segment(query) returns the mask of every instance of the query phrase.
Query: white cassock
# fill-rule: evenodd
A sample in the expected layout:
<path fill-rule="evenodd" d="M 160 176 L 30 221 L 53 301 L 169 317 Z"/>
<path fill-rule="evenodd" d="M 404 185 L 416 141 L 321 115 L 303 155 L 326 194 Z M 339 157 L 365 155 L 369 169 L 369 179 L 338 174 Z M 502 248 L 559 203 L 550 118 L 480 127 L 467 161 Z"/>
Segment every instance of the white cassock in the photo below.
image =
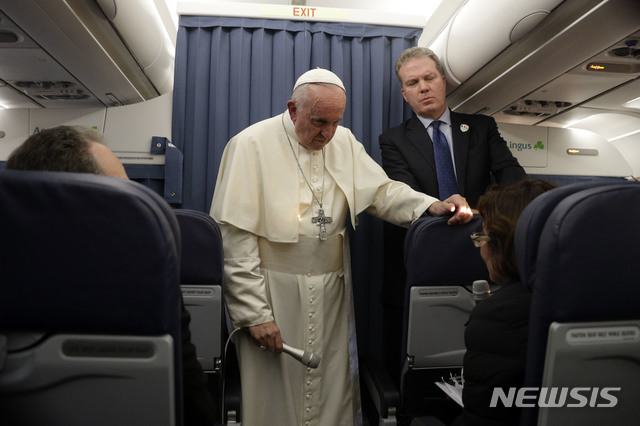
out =
<path fill-rule="evenodd" d="M 286 343 L 294 347 L 314 352 L 323 358 L 317 369 L 308 368 L 288 356 L 262 352 L 247 333 L 236 333 L 235 341 L 240 365 L 242 393 L 242 423 L 246 426 L 288 426 L 299 425 L 322 426 L 350 426 L 361 423 L 357 358 L 348 244 L 345 237 L 347 213 L 355 229 L 358 214 L 363 211 L 406 228 L 437 199 L 414 191 L 405 184 L 390 180 L 348 129 L 340 126 L 324 151 L 311 151 L 300 145 L 290 115 L 286 112 L 249 127 L 230 140 L 223 155 L 210 214 L 220 224 L 225 254 L 224 297 L 234 328 L 242 328 L 275 320 Z M 327 241 L 319 240 L 319 226 L 311 220 L 318 215 L 318 200 L 322 200 L 324 213 L 333 220 L 326 224 Z M 294 153 L 297 157 L 309 185 L 298 168 Z"/>

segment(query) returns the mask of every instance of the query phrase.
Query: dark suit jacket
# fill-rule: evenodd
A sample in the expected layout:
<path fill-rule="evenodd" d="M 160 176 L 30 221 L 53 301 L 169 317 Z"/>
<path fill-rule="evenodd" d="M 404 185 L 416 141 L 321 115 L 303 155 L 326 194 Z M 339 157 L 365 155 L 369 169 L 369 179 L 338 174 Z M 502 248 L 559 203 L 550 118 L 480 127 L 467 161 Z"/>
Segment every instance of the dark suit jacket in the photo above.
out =
<path fill-rule="evenodd" d="M 475 208 L 479 198 L 492 182 L 492 178 L 498 183 L 507 184 L 526 178 L 526 174 L 500 135 L 495 120 L 488 116 L 456 113 L 452 111 L 450 116 L 453 139 L 453 148 L 459 193 L 466 198 L 471 207 Z M 390 129 L 379 137 L 383 167 L 390 178 L 409 184 L 413 189 L 438 198 L 439 194 L 432 141 L 420 120 L 415 115 L 400 125 Z M 383 297 L 384 303 L 402 308 L 404 301 L 404 287 L 405 275 L 403 255 L 404 238 L 406 230 L 385 222 L 384 228 L 385 255 Z"/>
<path fill-rule="evenodd" d="M 454 157 L 459 193 L 466 198 L 471 207 L 476 207 L 478 199 L 492 182 L 492 175 L 497 183 L 511 183 L 526 177 L 526 173 L 511 152 L 499 133 L 495 120 L 489 116 L 463 114 L 451 112 Z M 432 141 L 423 125 L 415 115 L 398 126 L 393 128 L 382 134 L 379 138 L 383 167 L 391 179 L 398 180 L 407 183 L 415 190 L 439 197 Z"/>

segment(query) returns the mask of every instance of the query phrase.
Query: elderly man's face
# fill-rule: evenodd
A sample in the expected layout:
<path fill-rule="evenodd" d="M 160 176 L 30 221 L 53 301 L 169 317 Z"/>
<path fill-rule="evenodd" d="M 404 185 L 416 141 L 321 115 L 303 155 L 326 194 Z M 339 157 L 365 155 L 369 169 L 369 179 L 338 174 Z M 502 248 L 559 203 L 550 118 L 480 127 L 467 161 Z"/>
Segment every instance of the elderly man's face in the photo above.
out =
<path fill-rule="evenodd" d="M 344 92 L 340 87 L 333 85 L 320 85 L 312 84 L 308 90 L 308 100 L 302 108 L 293 101 L 289 101 L 287 104 L 291 118 L 295 126 L 295 132 L 302 145 L 311 150 L 320 150 L 332 139 L 342 118 L 346 105 L 346 97 Z"/>

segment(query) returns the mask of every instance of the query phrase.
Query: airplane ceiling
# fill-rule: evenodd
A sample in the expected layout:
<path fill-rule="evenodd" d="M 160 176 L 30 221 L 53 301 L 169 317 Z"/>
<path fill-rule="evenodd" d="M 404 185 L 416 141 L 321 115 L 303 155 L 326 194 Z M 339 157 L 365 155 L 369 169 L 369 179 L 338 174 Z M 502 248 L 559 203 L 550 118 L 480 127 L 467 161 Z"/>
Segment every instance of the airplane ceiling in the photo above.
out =
<path fill-rule="evenodd" d="M 586 126 L 586 118 L 595 114 L 622 114 L 640 122 L 639 102 L 631 102 L 640 95 L 640 3 L 636 0 L 592 0 L 570 1 L 537 0 L 530 12 L 513 27 L 522 28 L 522 22 L 533 22 L 508 45 L 457 86 L 449 85 L 448 102 L 455 111 L 493 115 L 498 122 L 565 127 L 581 121 Z M 4 107 L 14 108 L 114 106 L 153 98 L 158 92 L 96 2 L 80 0 L 0 0 L 0 96 Z M 486 15 L 466 13 L 473 19 L 484 21 L 485 25 L 473 25 L 477 34 L 458 39 L 448 49 L 467 48 L 487 39 L 479 31 L 490 31 L 497 16 L 485 6 Z M 441 15 L 465 14 L 451 7 L 454 2 L 459 9 L 485 3 L 481 0 L 441 2 L 432 17 L 442 27 L 444 20 Z M 546 15 L 539 13 L 544 7 L 552 11 Z M 103 5 L 113 0 L 100 0 Z"/>
<path fill-rule="evenodd" d="M 173 47 L 152 3 L 145 1 L 123 0 L 103 0 L 99 2 L 82 0 L 0 0 L 0 103 L 6 108 L 71 107 L 75 108 L 117 106 L 151 99 L 171 89 L 173 70 Z M 127 42 L 123 36 L 133 25 L 143 36 Z M 113 10 L 125 10 L 132 13 L 122 13 L 107 17 L 100 7 L 113 4 Z"/>
<path fill-rule="evenodd" d="M 590 115 L 603 113 L 627 115 L 636 123 L 636 129 L 640 129 L 640 108 L 628 103 L 640 95 L 640 3 L 636 0 L 585 0 L 580 2 L 565 1 L 557 7 L 531 31 L 509 46 L 460 85 L 448 92 L 448 103 L 456 111 L 491 115 L 499 122 L 521 124 L 566 127 Z M 602 130 L 606 134 L 621 134 L 615 130 Z M 615 120 L 608 125 L 615 126 Z"/>

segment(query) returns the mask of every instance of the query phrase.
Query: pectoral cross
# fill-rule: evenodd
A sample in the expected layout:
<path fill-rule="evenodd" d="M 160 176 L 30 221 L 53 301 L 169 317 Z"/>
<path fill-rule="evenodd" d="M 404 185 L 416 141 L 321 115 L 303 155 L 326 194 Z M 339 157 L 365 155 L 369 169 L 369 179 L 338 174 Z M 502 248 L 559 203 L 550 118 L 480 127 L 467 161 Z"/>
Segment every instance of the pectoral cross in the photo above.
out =
<path fill-rule="evenodd" d="M 316 217 L 312 217 L 312 223 L 318 224 L 319 228 L 319 239 L 323 241 L 327 239 L 326 230 L 326 224 L 332 222 L 332 217 L 326 216 L 325 217 L 324 210 L 321 208 L 318 209 L 318 214 Z"/>

